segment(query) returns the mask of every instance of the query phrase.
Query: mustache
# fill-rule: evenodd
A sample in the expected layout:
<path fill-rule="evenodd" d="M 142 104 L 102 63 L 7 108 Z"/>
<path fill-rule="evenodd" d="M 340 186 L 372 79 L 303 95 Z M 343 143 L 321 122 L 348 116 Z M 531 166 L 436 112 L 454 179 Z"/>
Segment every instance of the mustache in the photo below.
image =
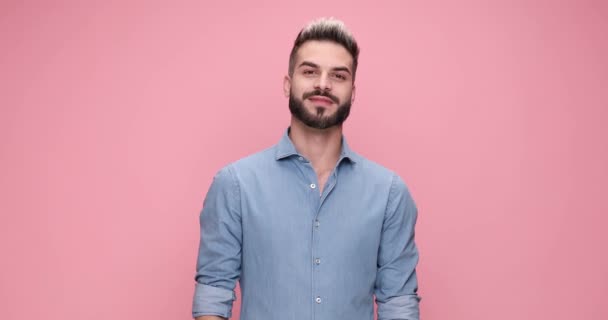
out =
<path fill-rule="evenodd" d="M 339 98 L 335 96 L 328 92 L 319 90 L 320 89 L 316 89 L 316 90 L 309 92 L 303 94 L 303 99 L 306 99 L 312 96 L 323 96 L 328 98 L 335 102 L 335 103 L 339 103 Z"/>

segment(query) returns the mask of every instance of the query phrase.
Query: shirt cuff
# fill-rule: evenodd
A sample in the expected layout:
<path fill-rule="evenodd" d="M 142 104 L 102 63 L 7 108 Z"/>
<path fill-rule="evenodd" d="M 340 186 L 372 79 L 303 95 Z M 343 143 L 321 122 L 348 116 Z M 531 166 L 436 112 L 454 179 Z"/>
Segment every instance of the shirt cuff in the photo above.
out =
<path fill-rule="evenodd" d="M 236 298 L 234 291 L 222 288 L 201 284 L 197 282 L 196 284 L 193 305 L 192 314 L 194 318 L 204 315 L 217 315 L 226 318 L 230 318 L 232 309 L 233 302 Z"/>
<path fill-rule="evenodd" d="M 390 320 L 394 319 L 413 320 L 419 320 L 419 305 L 420 297 L 414 294 L 415 295 L 408 295 L 395 297 L 383 303 L 378 302 L 378 320 Z"/>

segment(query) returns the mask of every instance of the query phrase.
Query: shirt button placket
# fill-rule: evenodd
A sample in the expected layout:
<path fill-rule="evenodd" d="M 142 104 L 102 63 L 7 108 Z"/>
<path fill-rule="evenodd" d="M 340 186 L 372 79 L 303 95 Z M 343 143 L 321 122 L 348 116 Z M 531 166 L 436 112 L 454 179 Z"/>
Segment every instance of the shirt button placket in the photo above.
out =
<path fill-rule="evenodd" d="M 322 299 L 318 291 L 318 282 L 321 270 L 320 265 L 322 261 L 320 257 L 316 256 L 317 253 L 319 253 L 318 248 L 320 220 L 318 218 L 314 218 L 312 226 L 313 234 L 313 254 L 312 258 L 313 274 L 313 289 L 315 293 L 313 297 L 315 307 L 316 306 L 320 306 L 322 302 Z M 320 316 L 318 313 L 321 309 L 315 308 L 313 318 L 315 319 Z"/>
<path fill-rule="evenodd" d="M 312 285 L 313 293 L 312 297 L 313 303 L 313 319 L 317 319 L 320 315 L 318 314 L 321 303 L 323 302 L 321 294 L 318 290 L 318 286 L 320 277 L 320 270 L 321 259 L 318 255 L 319 253 L 319 232 L 320 222 L 318 218 L 321 199 L 319 195 L 319 189 L 317 183 L 314 178 L 316 177 L 312 169 L 310 172 L 308 187 L 311 192 L 310 194 L 313 207 L 316 208 L 314 214 L 314 218 L 312 222 L 312 254 L 311 258 L 312 266 Z"/>

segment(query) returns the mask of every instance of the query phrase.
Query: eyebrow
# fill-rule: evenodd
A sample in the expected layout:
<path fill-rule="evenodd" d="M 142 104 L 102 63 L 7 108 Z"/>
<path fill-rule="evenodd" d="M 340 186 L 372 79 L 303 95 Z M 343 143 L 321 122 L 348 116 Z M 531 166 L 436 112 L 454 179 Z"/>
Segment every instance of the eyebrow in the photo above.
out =
<path fill-rule="evenodd" d="M 308 66 L 314 68 L 319 68 L 319 65 L 316 64 L 308 61 L 303 61 L 299 66 L 298 64 L 298 68 L 304 66 Z M 330 70 L 335 71 L 343 71 L 348 73 L 351 74 L 350 70 L 346 67 L 335 67 Z"/>

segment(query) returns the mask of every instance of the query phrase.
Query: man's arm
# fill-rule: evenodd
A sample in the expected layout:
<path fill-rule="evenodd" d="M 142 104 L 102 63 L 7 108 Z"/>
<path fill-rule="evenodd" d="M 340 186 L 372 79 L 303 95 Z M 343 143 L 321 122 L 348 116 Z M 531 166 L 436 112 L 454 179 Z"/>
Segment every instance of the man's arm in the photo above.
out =
<path fill-rule="evenodd" d="M 415 269 L 418 261 L 418 253 L 414 239 L 415 227 L 417 216 L 417 209 L 404 182 L 398 176 L 394 175 L 390 191 L 383 224 L 380 247 L 378 255 L 378 266 L 375 293 L 378 306 L 378 320 L 400 319 L 405 320 L 419 320 L 419 297 L 417 293 L 418 286 Z"/>
<path fill-rule="evenodd" d="M 194 319 L 196 320 L 226 320 L 226 318 L 210 315 L 212 316 L 201 316 Z"/>
<path fill-rule="evenodd" d="M 212 316 L 201 316 L 194 319 L 197 320 L 225 320 L 228 318 L 218 317 L 220 316 L 216 316 L 210 315 Z"/>
<path fill-rule="evenodd" d="M 240 191 L 239 186 L 231 166 L 227 166 L 217 173 L 206 196 L 200 216 L 201 233 L 198 256 L 194 299 L 192 312 L 193 318 L 209 320 L 224 319 L 231 317 L 232 303 L 236 298 L 234 291 L 241 269 L 241 259 L 242 237 L 240 203 Z"/>

